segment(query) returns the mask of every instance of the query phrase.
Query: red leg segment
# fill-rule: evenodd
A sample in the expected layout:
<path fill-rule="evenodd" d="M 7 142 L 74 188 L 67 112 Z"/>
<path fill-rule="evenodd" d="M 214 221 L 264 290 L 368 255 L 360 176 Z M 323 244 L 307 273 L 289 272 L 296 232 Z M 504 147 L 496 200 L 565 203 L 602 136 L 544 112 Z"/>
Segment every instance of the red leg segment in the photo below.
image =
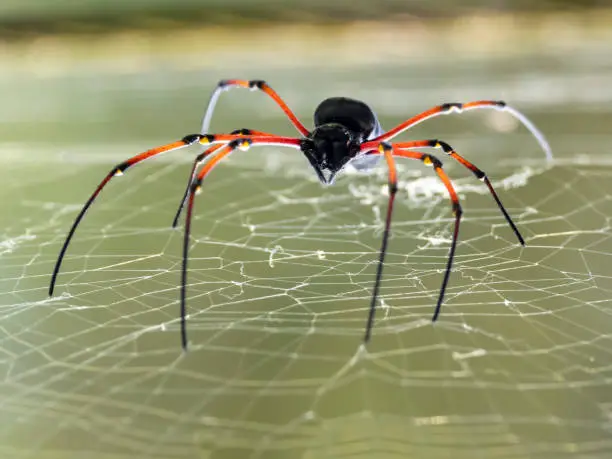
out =
<path fill-rule="evenodd" d="M 155 156 L 168 152 L 184 148 L 198 142 L 204 145 L 223 143 L 227 144 L 233 141 L 245 138 L 243 134 L 217 135 L 211 134 L 205 135 L 193 134 L 185 137 L 181 140 L 148 150 L 129 159 L 113 167 L 100 183 L 86 202 L 76 218 L 70 229 L 58 256 L 52 275 L 49 288 L 49 296 L 53 295 L 56 282 L 65 254 L 77 228 L 88 210 L 104 188 L 113 177 L 121 175 L 130 167 Z M 257 135 L 252 138 L 253 141 L 266 141 L 270 144 L 295 145 L 299 147 L 301 140 L 296 138 L 273 136 L 266 134 L 266 136 Z"/>
<path fill-rule="evenodd" d="M 442 164 L 439 159 L 426 153 L 411 151 L 403 151 L 398 148 L 399 144 L 390 145 L 386 143 L 380 143 L 377 152 L 385 155 L 389 169 L 390 196 L 384 235 L 379 260 L 378 268 L 366 331 L 365 339 L 366 343 L 370 338 L 379 288 L 382 276 L 382 271 L 389 232 L 392 208 L 397 187 L 397 181 L 393 156 L 403 157 L 420 160 L 425 164 L 433 166 L 435 171 L 447 189 L 451 199 L 455 222 L 451 246 L 447 263 L 446 269 L 432 321 L 436 321 L 439 315 L 452 268 L 458 237 L 459 227 L 462 211 L 457 194 L 450 180 L 442 168 Z"/>
<path fill-rule="evenodd" d="M 186 350 L 188 342 L 186 328 L 186 293 L 189 243 L 192 218 L 195 196 L 200 190 L 203 180 L 220 161 L 237 149 L 246 150 L 252 146 L 274 145 L 294 148 L 300 150 L 301 139 L 296 139 L 277 137 L 260 136 L 247 137 L 243 136 L 234 139 L 224 146 L 205 164 L 191 184 L 187 204 L 184 239 L 183 246 L 183 257 L 181 277 L 180 311 L 181 317 L 181 341 L 183 349 Z"/>
<path fill-rule="evenodd" d="M 233 87 L 241 87 L 253 90 L 257 89 L 262 91 L 268 95 L 283 111 L 301 135 L 306 136 L 310 133 L 307 128 L 301 123 L 297 117 L 284 101 L 265 81 L 259 80 L 247 80 L 232 79 L 220 81 L 211 96 L 202 124 L 201 134 L 204 134 L 208 132 L 214 109 L 220 93 Z"/>
<path fill-rule="evenodd" d="M 484 100 L 465 103 L 447 103 L 434 107 L 419 114 L 409 119 L 383 134 L 371 140 L 373 142 L 377 142 L 388 141 L 403 132 L 428 119 L 441 115 L 466 111 L 476 109 L 493 109 L 507 112 L 521 122 L 532 134 L 536 139 L 545 153 L 548 160 L 552 160 L 553 158 L 551 149 L 544 136 L 526 116 L 517 110 L 509 106 L 504 101 Z"/>
<path fill-rule="evenodd" d="M 197 167 L 209 156 L 221 148 L 223 144 L 218 144 L 209 148 L 197 156 L 194 162 L 191 170 L 189 179 L 178 209 L 173 220 L 172 227 L 176 227 L 189 193 L 191 182 L 193 181 Z M 231 135 L 245 136 L 250 135 L 272 137 L 276 136 L 273 134 L 248 129 L 240 129 L 232 132 Z"/>
<path fill-rule="evenodd" d="M 452 203 L 452 207 L 455 218 L 455 222 L 450 250 L 446 268 L 439 295 L 438 301 L 431 321 L 436 321 L 440 312 L 450 275 L 455 254 L 458 237 L 460 221 L 462 214 L 462 209 L 460 205 L 458 196 L 451 181 L 442 168 L 442 164 L 440 160 L 431 155 L 419 152 L 409 151 L 401 151 L 394 150 L 394 155 L 397 156 L 420 160 L 427 165 L 432 165 L 435 171 L 447 189 Z"/>
<path fill-rule="evenodd" d="M 59 271 L 64 257 L 71 240 L 77 228 L 87 211 L 100 193 L 110 180 L 115 176 L 122 175 L 126 169 L 140 162 L 163 153 L 183 148 L 189 146 L 200 138 L 196 136 L 187 136 L 182 140 L 151 149 L 133 157 L 124 162 L 117 165 L 108 173 L 91 195 L 78 215 L 69 231 L 64 243 L 61 249 L 53 271 L 49 289 L 49 295 L 52 296 Z"/>
<path fill-rule="evenodd" d="M 424 147 L 440 148 L 451 157 L 468 169 L 479 179 L 483 181 L 487 186 L 497 205 L 515 234 L 520 244 L 524 246 L 525 242 L 520 232 L 502 203 L 486 174 L 470 162 L 461 156 L 446 142 L 435 139 L 423 140 L 408 142 L 394 143 L 394 148 L 401 149 L 410 149 Z"/>
<path fill-rule="evenodd" d="M 486 174 L 470 162 L 461 156 L 447 143 L 443 141 L 435 139 L 422 140 L 394 143 L 393 146 L 395 150 L 402 150 L 427 147 L 434 148 L 441 148 L 446 153 L 472 172 L 479 179 L 485 183 L 503 215 L 515 234 L 521 245 L 525 246 L 525 242 L 520 232 L 502 203 Z M 361 145 L 361 150 L 365 152 L 373 150 L 376 144 L 375 141 L 369 141 Z"/>

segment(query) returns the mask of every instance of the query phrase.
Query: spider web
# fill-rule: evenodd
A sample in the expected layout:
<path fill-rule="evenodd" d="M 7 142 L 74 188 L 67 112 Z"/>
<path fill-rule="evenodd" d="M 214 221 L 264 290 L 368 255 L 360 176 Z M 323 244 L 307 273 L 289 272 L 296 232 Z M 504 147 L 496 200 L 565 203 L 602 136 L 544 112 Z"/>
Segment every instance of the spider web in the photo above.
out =
<path fill-rule="evenodd" d="M 4 456 L 43 457 L 56 451 L 64 457 L 98 453 L 100 457 L 328 457 L 354 456 L 491 457 L 604 457 L 610 450 L 610 229 L 612 167 L 604 162 L 499 162 L 491 176 L 528 241 L 521 249 L 481 183 L 449 164 L 466 211 L 456 263 L 440 321 L 433 326 L 430 321 L 446 259 L 452 225 L 447 196 L 427 168 L 401 163 L 402 181 L 373 339 L 367 351 L 361 345 L 386 203 L 384 172 L 345 175 L 334 187 L 322 188 L 299 157 L 267 150 L 263 166 L 254 152 L 240 153 L 214 172 L 197 202 L 189 275 L 189 353 L 180 353 L 177 313 L 181 231 L 168 228 L 186 170 L 174 163 L 156 162 L 117 180 L 91 212 L 70 249 L 55 298 L 46 299 L 48 276 L 63 234 L 81 204 L 44 200 L 44 189 L 92 183 L 109 166 L 82 164 L 59 175 L 24 184 L 15 165 L 4 169 L 9 194 L 25 194 L 25 213 L 5 227 L 2 244 L 3 420 L 1 431 Z"/>
<path fill-rule="evenodd" d="M 0 332 L 2 359 L 0 450 L 3 457 L 185 458 L 406 457 L 441 458 L 605 458 L 612 452 L 610 367 L 612 164 L 607 155 L 610 95 L 604 58 L 598 56 L 598 77 L 568 72 L 542 91 L 542 75 L 516 76 L 504 91 L 471 74 L 453 91 L 401 80 L 402 94 L 391 86 L 375 89 L 335 74 L 342 88 L 290 72 L 278 78 L 307 89 L 278 88 L 300 115 L 325 96 L 345 93 L 374 102 L 385 126 L 435 100 L 470 100 L 485 94 L 501 95 L 529 113 L 550 104 L 535 120 L 552 142 L 556 160 L 547 164 L 534 139 L 502 113 L 468 116 L 470 123 L 445 118 L 416 128 L 411 138 L 442 137 L 487 173 L 526 239 L 526 248 L 519 246 L 484 185 L 459 165 L 445 158 L 445 167 L 457 188 L 465 211 L 454 268 L 439 322 L 431 322 L 453 230 L 449 199 L 432 171 L 416 162 L 398 161 L 400 187 L 374 331 L 368 349 L 361 347 L 387 203 L 386 172 L 382 166 L 370 174 L 347 172 L 330 188 L 321 187 L 306 160 L 293 152 L 261 147 L 236 153 L 212 172 L 196 202 L 190 253 L 188 294 L 190 352 L 180 352 L 178 292 L 182 230 L 169 228 L 196 148 L 143 164 L 109 184 L 84 220 L 69 250 L 53 298 L 46 297 L 51 270 L 66 231 L 96 182 L 115 164 L 145 147 L 170 140 L 143 128 L 142 140 L 130 130 L 130 143 L 52 147 L 18 143 L 1 145 L 2 231 L 0 238 Z M 281 133 L 286 125 L 229 100 L 227 110 L 242 110 L 219 131 L 251 126 Z M 149 99 L 169 82 L 135 76 L 125 86 L 144 85 Z M 189 92 L 214 78 L 194 71 Z M 88 100 L 93 113 L 108 102 L 95 93 Z M 582 54 L 566 63 L 581 66 L 590 56 Z M 75 81 L 68 81 L 72 98 L 81 95 Z M 429 76 L 440 64 L 416 68 Z M 263 126 L 244 124 L 243 119 L 262 121 Z M 581 136 L 566 127 L 576 122 Z M 26 116 L 16 107 L 12 117 Z"/>

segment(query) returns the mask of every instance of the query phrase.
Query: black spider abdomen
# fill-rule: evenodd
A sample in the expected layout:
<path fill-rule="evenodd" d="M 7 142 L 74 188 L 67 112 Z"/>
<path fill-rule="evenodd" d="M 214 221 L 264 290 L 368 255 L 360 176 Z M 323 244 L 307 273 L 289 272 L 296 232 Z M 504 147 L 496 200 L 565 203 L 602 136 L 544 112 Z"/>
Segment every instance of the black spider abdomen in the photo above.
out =
<path fill-rule="evenodd" d="M 351 131 L 360 134 L 366 139 L 378 125 L 377 119 L 371 108 L 366 104 L 358 100 L 342 97 L 334 97 L 323 100 L 316 109 L 314 115 L 314 122 L 315 126 L 319 126 L 332 123 L 337 123 L 343 125 Z"/>

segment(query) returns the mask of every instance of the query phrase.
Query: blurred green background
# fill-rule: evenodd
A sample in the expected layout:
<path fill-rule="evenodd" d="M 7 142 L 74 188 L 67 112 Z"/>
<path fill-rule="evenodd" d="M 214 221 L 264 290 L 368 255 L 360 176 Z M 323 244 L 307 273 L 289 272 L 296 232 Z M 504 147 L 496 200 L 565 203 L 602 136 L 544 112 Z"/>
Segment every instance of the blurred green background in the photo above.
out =
<path fill-rule="evenodd" d="M 612 169 L 608 147 L 612 146 L 612 14 L 607 1 L 363 1 L 78 1 L 5 1 L 0 4 L 0 334 L 0 457 L 21 458 L 509 458 L 608 458 L 612 452 L 611 427 Z M 146 149 L 198 131 L 210 91 L 221 78 L 266 79 L 309 127 L 316 104 L 328 96 L 347 95 L 369 102 L 386 128 L 438 103 L 501 98 L 530 117 L 549 139 L 556 159 L 549 164 L 530 134 L 506 114 L 486 111 L 438 118 L 418 126 L 404 138 L 442 138 L 488 173 L 528 242 L 520 249 L 485 188 L 464 169 L 446 158 L 445 167 L 459 190 L 465 212 L 455 268 L 439 323 L 430 324 L 452 229 L 447 196 L 428 168 L 405 162 L 399 164 L 401 184 L 374 337 L 366 352 L 361 345 L 386 203 L 384 166 L 367 175 L 345 174 L 333 187 L 323 188 L 301 155 L 268 147 L 237 153 L 213 171 L 196 203 L 189 274 L 190 352 L 180 353 L 177 304 L 182 230 L 169 228 L 197 148 L 172 153 L 132 169 L 105 189 L 74 237 L 52 300 L 46 296 L 52 267 L 69 226 L 96 184 L 115 164 Z M 218 133 L 244 127 L 294 135 L 292 126 L 266 96 L 237 89 L 222 96 L 212 128 Z"/>
<path fill-rule="evenodd" d="M 3 33 L 20 35 L 26 33 L 85 31 L 101 32 L 126 27 L 163 27 L 171 23 L 178 26 L 222 24 L 228 26 L 238 23 L 274 23 L 283 22 L 291 24 L 302 23 L 314 24 L 333 23 L 345 23 L 356 20 L 383 20 L 402 21 L 405 17 L 428 18 L 440 17 L 455 18 L 460 16 L 486 13 L 523 12 L 531 13 L 564 11 L 580 14 L 583 10 L 609 7 L 607 0 L 545 0 L 537 2 L 526 0 L 467 0 L 460 3 L 448 0 L 429 1 L 423 0 L 380 0 L 376 2 L 341 0 L 330 1 L 314 0 L 303 2 L 296 0 L 269 1 L 247 0 L 149 0 L 145 1 L 95 0 L 58 0 L 51 2 L 43 0 L 5 0 L 0 7 Z"/>

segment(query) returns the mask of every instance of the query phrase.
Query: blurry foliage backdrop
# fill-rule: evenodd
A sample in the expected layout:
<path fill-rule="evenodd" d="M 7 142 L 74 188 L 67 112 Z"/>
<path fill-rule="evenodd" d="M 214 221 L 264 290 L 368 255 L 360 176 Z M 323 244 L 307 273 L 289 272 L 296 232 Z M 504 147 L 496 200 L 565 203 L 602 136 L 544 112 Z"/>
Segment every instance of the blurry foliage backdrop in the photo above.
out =
<path fill-rule="evenodd" d="M 271 21 L 320 23 L 372 19 L 398 20 L 410 15 L 418 18 L 437 17 L 453 17 L 478 13 L 512 11 L 539 12 L 558 11 L 574 11 L 585 8 L 610 7 L 610 0 L 465 0 L 458 2 L 451 0 L 428 1 L 424 0 L 312 0 L 305 2 L 298 0 L 80 0 L 3 0 L 0 4 L 0 36 L 12 38 L 33 34 L 60 32 L 92 33 L 124 28 L 168 28 L 190 23 L 201 25 Z"/>

